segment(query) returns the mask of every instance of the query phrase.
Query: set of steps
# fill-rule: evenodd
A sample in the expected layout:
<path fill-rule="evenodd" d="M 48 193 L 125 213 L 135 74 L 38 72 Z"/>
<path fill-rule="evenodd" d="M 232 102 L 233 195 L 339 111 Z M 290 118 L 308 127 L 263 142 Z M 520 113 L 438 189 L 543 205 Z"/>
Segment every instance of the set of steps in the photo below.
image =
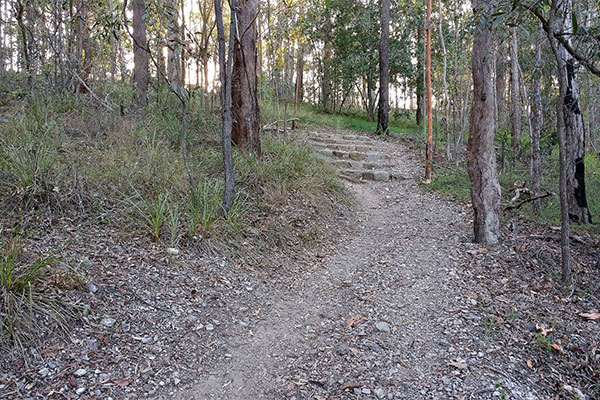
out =
<path fill-rule="evenodd" d="M 323 133 L 314 132 L 308 135 L 307 143 L 313 149 L 315 153 L 322 157 L 333 166 L 335 167 L 340 177 L 354 182 L 375 181 L 388 181 L 395 176 L 390 170 L 393 166 L 389 161 L 389 157 L 383 154 L 378 150 L 377 143 L 368 136 L 358 135 Z"/>

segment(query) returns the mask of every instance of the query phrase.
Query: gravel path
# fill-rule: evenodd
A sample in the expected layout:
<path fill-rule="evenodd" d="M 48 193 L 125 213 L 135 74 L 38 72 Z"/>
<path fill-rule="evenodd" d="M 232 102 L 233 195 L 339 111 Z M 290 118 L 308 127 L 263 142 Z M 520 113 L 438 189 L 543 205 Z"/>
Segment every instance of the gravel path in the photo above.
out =
<path fill-rule="evenodd" d="M 518 361 L 518 372 L 503 373 L 506 356 L 489 344 L 482 315 L 462 278 L 464 250 L 478 249 L 467 242 L 470 232 L 465 209 L 418 188 L 418 165 L 403 148 L 391 143 L 381 143 L 380 148 L 396 160 L 396 173 L 406 178 L 387 182 L 346 183 L 358 201 L 356 224 L 352 232 L 342 239 L 336 250 L 315 262 L 312 272 L 299 278 L 288 290 L 274 292 L 267 303 L 251 305 L 260 311 L 259 323 L 250 329 L 241 327 L 231 336 L 224 361 L 203 372 L 192 387 L 178 395 L 179 399 L 343 399 L 540 398 L 529 383 L 538 378 Z"/>

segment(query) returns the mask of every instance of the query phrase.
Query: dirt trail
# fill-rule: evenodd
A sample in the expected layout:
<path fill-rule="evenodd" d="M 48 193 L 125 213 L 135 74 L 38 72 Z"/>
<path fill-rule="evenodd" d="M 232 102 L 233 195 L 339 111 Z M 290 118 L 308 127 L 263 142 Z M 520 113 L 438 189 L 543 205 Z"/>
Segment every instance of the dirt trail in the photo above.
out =
<path fill-rule="evenodd" d="M 418 188 L 418 163 L 398 144 L 380 143 L 381 151 L 392 155 L 396 163 L 395 174 L 406 178 L 386 182 L 346 183 L 359 202 L 357 224 L 353 232 L 343 239 L 336 250 L 315 263 L 312 273 L 299 277 L 295 285 L 285 292 L 273 292 L 268 303 L 251 305 L 261 309 L 261 320 L 253 329 L 241 328 L 231 335 L 224 361 L 205 370 L 189 389 L 179 394 L 178 399 L 373 399 L 511 398 L 539 398 L 527 382 L 536 377 L 524 370 L 522 376 L 509 376 L 501 371 L 505 356 L 493 354 L 487 346 L 482 316 L 463 281 L 460 259 L 470 235 L 465 209 Z M 350 317 L 357 315 L 356 326 L 348 327 Z"/>

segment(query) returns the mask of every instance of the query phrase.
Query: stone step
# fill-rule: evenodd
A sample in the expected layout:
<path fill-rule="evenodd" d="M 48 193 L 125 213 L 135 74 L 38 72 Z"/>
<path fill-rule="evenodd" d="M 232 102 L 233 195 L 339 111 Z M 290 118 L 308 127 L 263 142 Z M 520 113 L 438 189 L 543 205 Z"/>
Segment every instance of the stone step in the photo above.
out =
<path fill-rule="evenodd" d="M 309 142 L 308 144 L 315 147 L 324 148 L 333 150 L 348 151 L 367 152 L 376 151 L 376 147 L 362 144 L 351 143 L 347 144 L 339 144 L 316 142 Z"/>
<path fill-rule="evenodd" d="M 364 135 L 344 134 L 318 133 L 314 132 L 308 135 L 311 137 L 327 138 L 334 139 L 349 140 L 353 140 L 372 141 L 372 138 L 368 136 Z"/>
<path fill-rule="evenodd" d="M 376 170 L 380 170 L 389 168 L 393 168 L 393 164 L 383 164 L 371 162 L 356 161 L 340 159 L 333 159 L 328 161 L 336 168 L 343 169 L 353 169 Z"/>
<path fill-rule="evenodd" d="M 350 169 L 339 170 L 340 175 L 346 176 L 356 180 L 365 180 L 385 182 L 390 180 L 391 176 L 389 172 L 382 170 L 372 170 Z"/>
<path fill-rule="evenodd" d="M 342 145 L 346 144 L 350 145 L 354 144 L 365 145 L 372 145 L 376 143 L 368 138 L 363 139 L 359 139 L 349 140 L 342 137 L 330 137 L 314 136 L 310 136 L 309 139 L 314 142 L 326 143 L 337 144 L 342 144 Z"/>
<path fill-rule="evenodd" d="M 344 151 L 332 150 L 331 152 L 332 156 L 337 158 L 344 159 L 348 159 L 356 161 L 367 161 L 371 162 L 380 160 L 382 157 L 380 153 L 370 152 L 348 152 Z"/>

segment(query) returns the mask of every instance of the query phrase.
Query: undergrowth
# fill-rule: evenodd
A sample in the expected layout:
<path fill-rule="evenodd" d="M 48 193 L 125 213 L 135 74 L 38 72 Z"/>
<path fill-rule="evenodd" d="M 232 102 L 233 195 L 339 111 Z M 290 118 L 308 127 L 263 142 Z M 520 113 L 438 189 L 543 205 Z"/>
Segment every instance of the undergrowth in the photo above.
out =
<path fill-rule="evenodd" d="M 71 215 L 110 224 L 125 234 L 141 235 L 166 245 L 184 245 L 194 240 L 230 238 L 243 242 L 247 237 L 272 243 L 270 236 L 287 232 L 284 242 L 298 242 L 303 232 L 291 226 L 260 230 L 265 221 L 276 221 L 280 225 L 290 225 L 286 218 L 276 218 L 291 202 L 325 212 L 345 196 L 336 182 L 334 171 L 318 158 L 312 156 L 308 148 L 292 139 L 266 135 L 262 136 L 263 156 L 259 159 L 234 151 L 236 195 L 232 210 L 226 216 L 221 207 L 223 188 L 223 164 L 220 143 L 220 115 L 206 113 L 201 103 L 191 99 L 188 120 L 188 148 L 191 172 L 199 187 L 191 188 L 181 154 L 181 109 L 176 98 L 164 90 L 154 94 L 149 106 L 142 111 L 127 110 L 124 116 L 97 103 L 90 97 L 67 93 L 53 94 L 44 92 L 28 95 L 21 93 L 10 96 L 1 107 L 3 135 L 0 139 L 0 221 L 5 225 L 15 220 L 15 216 L 40 215 Z M 95 89 L 114 102 L 128 104 L 130 93 L 117 84 Z"/>

